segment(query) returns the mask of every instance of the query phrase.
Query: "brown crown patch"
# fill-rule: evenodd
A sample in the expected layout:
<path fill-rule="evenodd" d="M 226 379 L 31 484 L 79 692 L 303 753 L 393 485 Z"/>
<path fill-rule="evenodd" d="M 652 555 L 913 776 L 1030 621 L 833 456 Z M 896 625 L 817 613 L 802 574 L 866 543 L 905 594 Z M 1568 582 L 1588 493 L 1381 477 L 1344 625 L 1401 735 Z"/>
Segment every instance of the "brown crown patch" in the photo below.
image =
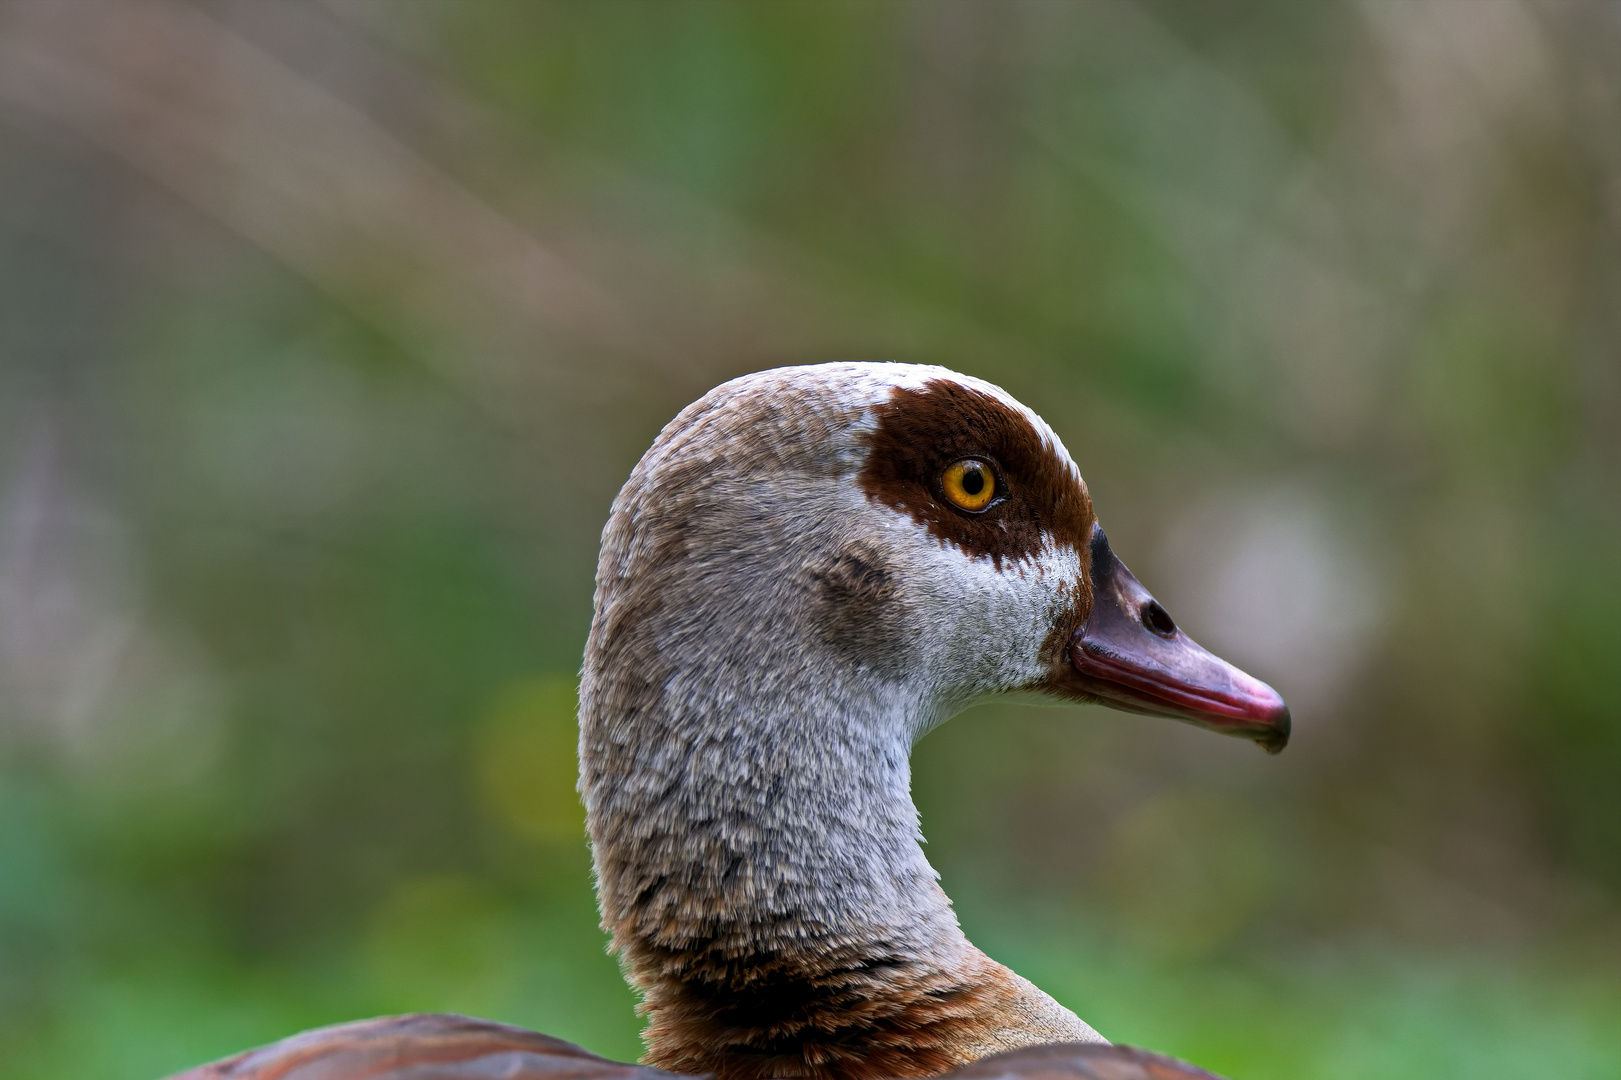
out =
<path fill-rule="evenodd" d="M 867 438 L 870 453 L 858 479 L 869 499 L 911 516 L 943 543 L 952 544 L 971 556 L 990 558 L 998 568 L 1034 557 L 1050 542 L 1085 552 L 1095 514 L 1084 484 L 1020 411 L 991 395 L 947 379 L 934 379 L 920 389 L 895 387 L 889 401 L 877 406 L 877 427 Z M 989 458 L 999 469 L 1000 500 L 978 514 L 957 509 L 944 497 L 940 481 L 947 466 L 965 457 Z"/>

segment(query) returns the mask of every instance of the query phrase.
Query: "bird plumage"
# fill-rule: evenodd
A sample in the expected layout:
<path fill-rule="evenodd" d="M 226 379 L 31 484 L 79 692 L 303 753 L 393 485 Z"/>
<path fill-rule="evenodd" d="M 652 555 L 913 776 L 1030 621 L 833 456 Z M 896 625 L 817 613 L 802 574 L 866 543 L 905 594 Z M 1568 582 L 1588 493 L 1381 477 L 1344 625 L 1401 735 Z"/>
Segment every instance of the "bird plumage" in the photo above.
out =
<path fill-rule="evenodd" d="M 613 1062 L 559 1039 L 512 1026 L 450 1014 L 413 1014 L 347 1023 L 307 1031 L 273 1044 L 193 1069 L 171 1080 L 675 1080 L 680 1075 L 653 1067 Z M 1133 1048 L 1103 1044 L 1057 1045 L 1031 1048 L 986 1058 L 943 1075 L 942 1080 L 1221 1080 L 1214 1075 L 1174 1059 Z"/>
<path fill-rule="evenodd" d="M 580 768 L 603 924 L 647 1015 L 648 1065 L 727 1080 L 876 1080 L 945 1074 L 1182 1077 L 1206 1075 L 1154 1056 L 1112 1047 L 1072 1012 L 968 942 L 925 856 L 910 790 L 909 753 L 916 739 L 969 704 L 1002 693 L 1031 693 L 1160 713 L 1281 747 L 1289 717 L 1275 693 L 1189 641 L 1108 549 L 1083 480 L 1057 436 L 1037 415 L 994 386 L 935 366 L 838 363 L 761 372 L 720 386 L 683 411 L 661 432 L 616 499 L 605 527 L 580 692 Z M 324 1029 L 186 1076 L 261 1080 L 569 1075 L 662 1075 L 644 1067 L 614 1065 L 553 1039 L 466 1018 L 416 1016 Z"/>

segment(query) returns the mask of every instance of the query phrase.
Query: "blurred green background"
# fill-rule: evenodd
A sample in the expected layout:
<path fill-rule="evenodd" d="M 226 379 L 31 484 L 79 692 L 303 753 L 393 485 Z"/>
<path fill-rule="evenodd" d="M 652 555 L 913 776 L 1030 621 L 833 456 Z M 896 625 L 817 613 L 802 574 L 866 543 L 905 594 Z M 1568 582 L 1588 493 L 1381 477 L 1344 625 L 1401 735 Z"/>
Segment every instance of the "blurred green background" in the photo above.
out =
<path fill-rule="evenodd" d="M 616 489 L 665 420 L 716 382 L 764 366 L 838 358 L 933 360 L 1002 384 L 1053 422 L 1086 474 L 1115 548 L 1195 637 L 1279 687 L 1295 708 L 1296 741 L 1280 758 L 1173 723 L 1088 709 L 978 708 L 919 745 L 914 780 L 932 855 L 972 937 L 1114 1038 L 1181 1055 L 1240 1079 L 1621 1077 L 1621 128 L 1621 6 L 1605 2 L 1436 2 L 554 3 L 541 0 L 16 0 L 0 9 L 0 1076 L 144 1080 L 312 1025 L 414 1008 L 464 1011 L 531 1026 L 625 1059 L 640 1052 L 632 1001 L 597 929 L 573 780 L 573 681 L 588 620 L 597 535 Z"/>

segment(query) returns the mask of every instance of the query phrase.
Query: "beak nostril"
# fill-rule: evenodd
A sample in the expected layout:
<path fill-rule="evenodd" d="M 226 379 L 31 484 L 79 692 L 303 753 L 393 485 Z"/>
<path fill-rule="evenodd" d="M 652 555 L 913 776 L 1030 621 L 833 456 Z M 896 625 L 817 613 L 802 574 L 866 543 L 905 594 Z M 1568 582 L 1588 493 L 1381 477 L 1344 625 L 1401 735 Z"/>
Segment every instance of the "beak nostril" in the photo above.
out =
<path fill-rule="evenodd" d="M 1166 610 L 1156 601 L 1151 600 L 1142 608 L 1141 616 L 1144 626 L 1154 633 L 1167 638 L 1173 637 L 1177 631 L 1176 625 Z"/>

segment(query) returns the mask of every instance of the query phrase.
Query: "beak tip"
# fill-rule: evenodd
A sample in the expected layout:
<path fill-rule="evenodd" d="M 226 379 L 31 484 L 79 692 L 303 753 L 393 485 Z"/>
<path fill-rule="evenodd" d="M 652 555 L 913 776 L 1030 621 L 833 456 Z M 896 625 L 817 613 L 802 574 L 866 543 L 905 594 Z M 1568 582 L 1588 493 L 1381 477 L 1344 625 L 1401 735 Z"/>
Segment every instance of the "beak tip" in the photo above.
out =
<path fill-rule="evenodd" d="M 1286 748 L 1290 739 L 1292 723 L 1290 711 L 1280 698 L 1278 702 L 1278 710 L 1265 732 L 1255 737 L 1256 743 L 1269 755 L 1276 755 Z"/>

